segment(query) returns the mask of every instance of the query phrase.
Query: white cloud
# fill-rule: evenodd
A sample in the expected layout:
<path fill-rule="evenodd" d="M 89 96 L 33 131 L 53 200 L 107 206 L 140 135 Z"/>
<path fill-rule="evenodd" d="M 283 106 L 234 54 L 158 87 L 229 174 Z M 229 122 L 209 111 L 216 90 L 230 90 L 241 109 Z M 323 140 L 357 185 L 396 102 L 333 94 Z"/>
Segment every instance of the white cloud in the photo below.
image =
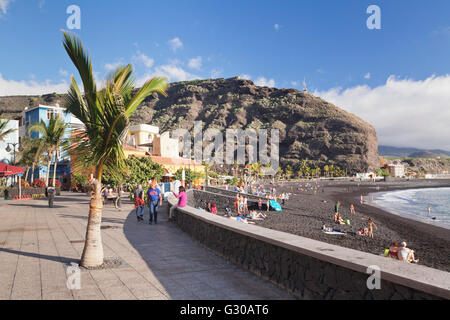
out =
<path fill-rule="evenodd" d="M 275 24 L 274 27 L 274 28 L 277 32 L 280 28 L 280 25 L 279 24 Z"/>
<path fill-rule="evenodd" d="M 63 69 L 59 69 L 59 74 L 65 77 L 69 75 L 69 72 Z"/>
<path fill-rule="evenodd" d="M 202 57 L 199 56 L 199 57 L 194 58 L 189 60 L 188 65 L 189 68 L 199 70 L 202 66 Z"/>
<path fill-rule="evenodd" d="M 154 64 L 154 59 L 149 57 L 148 56 L 144 54 L 139 51 L 138 50 L 137 55 L 134 56 L 133 59 L 134 60 L 141 63 L 147 67 L 147 68 L 151 68 Z"/>
<path fill-rule="evenodd" d="M 69 83 L 64 80 L 57 83 L 52 82 L 51 80 L 47 80 L 40 82 L 33 80 L 25 81 L 27 80 L 18 81 L 12 80 L 8 80 L 3 78 L 2 74 L 0 74 L 0 96 L 23 95 L 41 95 L 55 92 L 58 93 L 66 93 L 69 88 Z"/>
<path fill-rule="evenodd" d="M 116 70 L 119 66 L 123 65 L 123 63 L 121 62 L 117 62 L 113 63 L 109 63 L 104 65 L 104 68 L 109 72 Z"/>
<path fill-rule="evenodd" d="M 259 86 L 274 87 L 275 87 L 275 80 L 273 79 L 267 79 L 264 77 L 259 77 L 254 81 L 255 85 Z"/>
<path fill-rule="evenodd" d="M 251 76 L 248 74 L 241 74 L 239 77 L 239 78 L 247 80 L 251 80 Z"/>
<path fill-rule="evenodd" d="M 300 84 L 298 82 L 294 81 L 292 81 L 291 84 L 293 87 L 296 87 Z"/>
<path fill-rule="evenodd" d="M 242 74 L 238 77 L 241 79 L 252 80 L 256 86 L 260 86 L 275 87 L 276 84 L 274 79 L 268 79 L 264 77 L 260 77 L 256 79 L 257 80 L 252 79 L 251 75 L 247 74 Z"/>
<path fill-rule="evenodd" d="M 14 1 L 15 0 L 0 0 L 0 16 L 3 14 L 1 13 L 5 14 L 7 13 L 8 7 L 10 3 Z"/>
<path fill-rule="evenodd" d="M 189 73 L 179 66 L 175 64 L 168 64 L 166 65 L 162 65 L 155 68 L 154 72 L 150 72 L 146 74 L 137 81 L 137 86 L 142 86 L 145 82 L 150 79 L 157 76 L 159 77 L 163 77 L 167 78 L 169 82 L 189 81 L 190 80 L 200 79 L 200 76 Z"/>
<path fill-rule="evenodd" d="M 182 44 L 181 40 L 177 37 L 173 39 L 168 41 L 168 45 L 171 47 L 172 51 L 176 52 L 177 50 L 182 48 L 183 46 L 183 42 Z"/>
<path fill-rule="evenodd" d="M 358 116 L 373 125 L 377 130 L 380 144 L 394 146 L 415 147 L 427 149 L 440 148 L 450 150 L 450 128 L 449 124 L 450 116 L 450 75 L 443 76 L 432 76 L 422 81 L 416 81 L 408 79 L 401 79 L 391 75 L 384 85 L 374 88 L 364 85 L 346 89 L 336 88 L 320 92 L 315 92 L 315 94 Z"/>
<path fill-rule="evenodd" d="M 368 79 L 367 80 L 371 78 L 371 73 L 370 72 L 368 73 L 364 76 L 364 79 Z"/>

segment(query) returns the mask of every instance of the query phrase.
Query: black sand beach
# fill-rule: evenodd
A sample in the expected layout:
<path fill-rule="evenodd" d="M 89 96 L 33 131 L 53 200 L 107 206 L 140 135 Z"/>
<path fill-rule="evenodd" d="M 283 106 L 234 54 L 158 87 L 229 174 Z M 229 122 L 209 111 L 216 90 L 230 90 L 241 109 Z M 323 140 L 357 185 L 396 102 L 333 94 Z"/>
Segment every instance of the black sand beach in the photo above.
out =
<path fill-rule="evenodd" d="M 415 181 L 393 182 L 323 181 L 318 183 L 319 187 L 317 194 L 310 188 L 306 191 L 297 191 L 301 184 L 304 187 L 307 182 L 293 182 L 279 183 L 268 187 L 275 186 L 277 195 L 283 192 L 292 192 L 293 194 L 281 213 L 270 211 L 266 220 L 257 224 L 264 227 L 294 234 L 341 246 L 363 251 L 378 255 L 383 255 L 385 249 L 389 247 L 393 241 L 406 242 L 408 247 L 416 251 L 416 258 L 420 259 L 419 264 L 450 272 L 450 230 L 438 227 L 417 221 L 403 218 L 367 204 L 360 204 L 360 195 L 366 196 L 371 193 L 404 189 L 435 187 L 450 187 L 450 180 L 417 180 Z M 342 202 L 340 212 L 345 220 L 350 219 L 351 226 L 333 224 L 334 206 L 337 200 Z M 361 228 L 367 227 L 367 220 L 371 216 L 378 228 L 374 228 L 374 239 L 354 234 Z M 327 235 L 320 230 L 323 225 L 355 233 L 349 233 L 345 235 Z M 356 216 L 350 213 L 350 204 L 354 204 L 356 211 Z M 312 186 L 316 184 L 309 182 Z"/>

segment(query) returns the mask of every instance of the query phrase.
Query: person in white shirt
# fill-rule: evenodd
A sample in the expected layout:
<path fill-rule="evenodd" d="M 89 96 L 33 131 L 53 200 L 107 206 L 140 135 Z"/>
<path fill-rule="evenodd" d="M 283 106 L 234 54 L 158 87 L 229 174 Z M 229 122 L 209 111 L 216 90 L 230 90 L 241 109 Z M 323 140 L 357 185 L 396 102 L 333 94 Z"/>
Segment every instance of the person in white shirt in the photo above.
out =
<path fill-rule="evenodd" d="M 419 261 L 419 259 L 415 259 L 414 253 L 416 253 L 414 251 L 408 248 L 407 249 L 407 244 L 404 242 L 402 242 L 400 246 L 400 250 L 397 252 L 398 256 L 398 259 L 401 261 L 412 263 L 418 263 Z"/>

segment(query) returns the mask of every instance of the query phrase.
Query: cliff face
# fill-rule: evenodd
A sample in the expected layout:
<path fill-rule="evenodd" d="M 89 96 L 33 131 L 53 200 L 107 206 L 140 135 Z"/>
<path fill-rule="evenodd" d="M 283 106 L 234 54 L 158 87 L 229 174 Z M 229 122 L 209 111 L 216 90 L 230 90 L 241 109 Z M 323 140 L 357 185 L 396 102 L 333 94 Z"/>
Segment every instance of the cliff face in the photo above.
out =
<path fill-rule="evenodd" d="M 378 146 L 376 131 L 372 126 L 359 118 L 313 95 L 293 89 L 279 89 L 255 86 L 252 81 L 233 78 L 227 79 L 201 80 L 171 84 L 167 91 L 168 97 L 156 96 L 150 97 L 140 106 L 131 119 L 133 123 L 145 123 L 159 126 L 162 132 L 179 128 L 191 130 L 195 121 L 202 121 L 204 130 L 211 128 L 222 130 L 229 128 L 238 128 L 242 129 L 275 128 L 280 130 L 280 164 L 296 164 L 302 159 L 314 160 L 319 166 L 330 162 L 349 172 L 362 172 L 379 167 Z M 61 95 L 51 94 L 40 97 L 0 97 L 0 114 L 17 115 L 27 106 L 39 103 L 48 104 L 58 103 L 63 106 L 65 98 Z"/>
<path fill-rule="evenodd" d="M 170 84 L 167 98 L 155 96 L 145 101 L 133 116 L 132 121 L 136 123 L 146 123 L 159 126 L 163 131 L 181 128 L 191 130 L 195 121 L 203 121 L 204 129 L 215 128 L 222 130 L 229 128 L 240 128 L 244 130 L 248 128 L 276 128 L 280 130 L 280 163 L 285 164 L 289 163 L 294 165 L 303 159 L 314 160 L 320 165 L 330 161 L 351 172 L 362 172 L 379 167 L 378 142 L 375 129 L 369 124 L 357 117 L 315 96 L 292 89 L 279 89 L 255 86 L 252 81 L 237 78 L 227 79 L 203 80 Z"/>

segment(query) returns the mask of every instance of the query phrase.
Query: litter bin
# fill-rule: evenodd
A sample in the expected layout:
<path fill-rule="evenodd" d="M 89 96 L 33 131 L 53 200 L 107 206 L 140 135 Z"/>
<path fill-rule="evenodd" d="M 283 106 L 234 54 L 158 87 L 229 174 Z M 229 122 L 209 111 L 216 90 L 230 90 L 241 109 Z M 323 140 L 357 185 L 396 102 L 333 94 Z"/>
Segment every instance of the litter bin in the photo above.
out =
<path fill-rule="evenodd" d="M 49 207 L 52 208 L 54 207 L 55 189 L 53 188 L 48 188 L 47 192 L 48 198 Z"/>

